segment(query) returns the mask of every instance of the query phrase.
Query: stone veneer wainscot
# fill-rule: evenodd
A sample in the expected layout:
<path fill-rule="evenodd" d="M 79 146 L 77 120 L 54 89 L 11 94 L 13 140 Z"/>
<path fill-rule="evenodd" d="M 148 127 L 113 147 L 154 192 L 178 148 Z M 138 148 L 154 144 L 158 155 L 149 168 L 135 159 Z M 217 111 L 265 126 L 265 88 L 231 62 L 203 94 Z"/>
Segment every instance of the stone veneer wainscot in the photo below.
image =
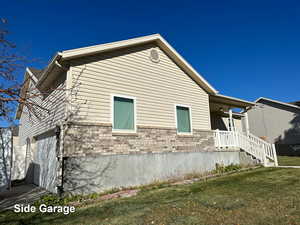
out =
<path fill-rule="evenodd" d="M 83 156 L 95 154 L 101 154 L 105 155 L 114 154 L 149 153 L 178 152 L 192 152 L 215 151 L 213 133 L 211 130 L 205 130 L 193 129 L 193 134 L 189 135 L 178 135 L 175 128 L 169 128 L 145 126 L 137 126 L 137 133 L 116 133 L 112 132 L 112 126 L 109 124 L 74 123 L 68 125 L 65 133 L 64 144 L 64 156 L 70 157 L 71 156 Z"/>

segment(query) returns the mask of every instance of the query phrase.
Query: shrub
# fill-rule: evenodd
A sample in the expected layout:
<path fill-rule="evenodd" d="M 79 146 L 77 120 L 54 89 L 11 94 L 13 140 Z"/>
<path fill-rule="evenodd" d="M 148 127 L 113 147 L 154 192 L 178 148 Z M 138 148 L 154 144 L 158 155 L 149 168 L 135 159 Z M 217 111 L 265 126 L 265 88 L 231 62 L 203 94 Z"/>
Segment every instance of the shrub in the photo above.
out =
<path fill-rule="evenodd" d="M 231 164 L 227 166 L 225 166 L 222 164 L 220 164 L 216 163 L 216 169 L 213 171 L 216 173 L 224 173 L 238 170 L 242 168 L 240 165 L 236 164 Z"/>
<path fill-rule="evenodd" d="M 61 198 L 56 195 L 51 194 L 45 195 L 40 198 L 41 199 L 37 201 L 33 204 L 38 207 L 39 206 L 42 204 L 46 204 L 48 207 L 48 205 L 50 206 L 61 205 L 65 205 L 64 199 Z"/>

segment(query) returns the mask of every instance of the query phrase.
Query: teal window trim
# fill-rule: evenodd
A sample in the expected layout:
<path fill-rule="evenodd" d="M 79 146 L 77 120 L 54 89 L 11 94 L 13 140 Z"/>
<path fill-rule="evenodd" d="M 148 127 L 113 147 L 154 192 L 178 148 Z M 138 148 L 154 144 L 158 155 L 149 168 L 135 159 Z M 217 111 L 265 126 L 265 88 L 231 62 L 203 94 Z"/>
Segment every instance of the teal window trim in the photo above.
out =
<path fill-rule="evenodd" d="M 192 110 L 191 106 L 187 105 L 177 104 L 175 104 L 175 119 L 177 134 L 184 135 L 192 135 L 193 133 L 192 118 Z M 179 107 L 188 108 L 189 112 L 190 132 L 179 132 L 178 129 L 178 124 L 177 111 L 177 107 Z"/>
<path fill-rule="evenodd" d="M 112 132 L 119 133 L 136 133 L 137 129 L 136 120 L 137 113 L 136 115 L 136 98 L 131 96 L 116 94 L 112 94 L 111 97 L 111 116 Z M 133 119 L 134 124 L 133 129 L 115 129 L 114 126 L 114 110 L 115 112 L 114 105 L 114 101 L 115 97 L 117 97 L 127 99 L 133 100 L 134 112 L 134 121 Z"/>

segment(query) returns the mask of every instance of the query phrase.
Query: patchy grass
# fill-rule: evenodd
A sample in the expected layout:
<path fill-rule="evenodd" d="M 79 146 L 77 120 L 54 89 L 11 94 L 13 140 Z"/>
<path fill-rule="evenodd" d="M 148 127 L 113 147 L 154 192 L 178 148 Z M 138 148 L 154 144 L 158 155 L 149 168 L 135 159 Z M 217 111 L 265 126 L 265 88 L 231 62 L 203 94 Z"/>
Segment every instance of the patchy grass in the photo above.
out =
<path fill-rule="evenodd" d="M 298 156 L 278 156 L 278 164 L 281 166 L 300 166 L 300 157 Z"/>
<path fill-rule="evenodd" d="M 202 179 L 206 179 L 215 176 L 225 175 L 226 174 L 239 171 L 252 169 L 255 167 L 248 167 L 234 164 L 226 165 L 216 163 L 216 169 L 209 172 L 199 173 L 196 172 L 184 175 L 183 177 L 174 177 L 167 180 L 162 181 L 158 180 L 152 182 L 152 183 L 140 186 L 124 187 L 111 189 L 104 192 L 98 193 L 93 193 L 86 195 L 72 195 L 68 194 L 61 198 L 57 195 L 53 194 L 42 196 L 39 200 L 34 203 L 34 206 L 38 207 L 42 204 L 51 205 L 67 205 L 69 204 L 79 206 L 87 205 L 99 201 L 106 199 L 118 198 L 120 196 L 129 194 L 128 192 L 136 190 L 136 192 L 141 191 L 148 191 L 152 189 L 159 189 L 178 184 L 187 183 L 192 183 L 198 180 Z"/>
<path fill-rule="evenodd" d="M 119 225 L 126 224 L 172 224 L 176 225 L 195 224 L 207 224 L 211 225 L 218 224 L 261 224 L 265 225 L 300 224 L 300 169 L 264 168 L 257 169 L 202 181 L 191 184 L 163 187 L 140 192 L 137 196 L 127 198 L 104 201 L 96 204 L 78 208 L 75 213 L 65 216 L 61 214 L 42 214 L 38 213 L 18 214 L 11 212 L 7 212 L 0 214 L 0 224 L 115 224 Z"/>

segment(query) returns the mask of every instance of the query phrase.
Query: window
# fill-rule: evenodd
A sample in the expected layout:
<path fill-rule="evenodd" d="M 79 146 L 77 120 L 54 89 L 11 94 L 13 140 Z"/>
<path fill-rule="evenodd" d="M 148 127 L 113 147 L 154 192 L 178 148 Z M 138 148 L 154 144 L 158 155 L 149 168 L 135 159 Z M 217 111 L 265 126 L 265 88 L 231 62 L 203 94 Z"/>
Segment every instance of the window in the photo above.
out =
<path fill-rule="evenodd" d="M 135 98 L 123 96 L 113 96 L 113 111 L 112 116 L 113 130 L 126 131 L 134 131 L 136 130 L 135 117 Z"/>
<path fill-rule="evenodd" d="M 178 105 L 176 105 L 176 118 L 177 132 L 180 133 L 192 133 L 191 116 L 191 111 L 190 107 L 186 106 Z"/>

